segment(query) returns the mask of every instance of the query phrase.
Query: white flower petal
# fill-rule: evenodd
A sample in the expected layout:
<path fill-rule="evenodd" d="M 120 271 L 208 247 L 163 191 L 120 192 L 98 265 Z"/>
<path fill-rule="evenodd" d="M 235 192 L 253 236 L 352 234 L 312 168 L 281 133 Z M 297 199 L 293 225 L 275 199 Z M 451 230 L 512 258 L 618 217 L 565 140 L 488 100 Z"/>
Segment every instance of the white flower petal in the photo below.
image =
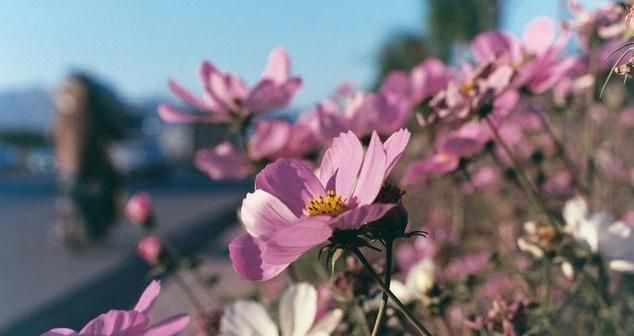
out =
<path fill-rule="evenodd" d="M 406 282 L 407 287 L 411 290 L 415 292 L 417 297 L 425 297 L 428 291 L 433 287 L 434 283 L 434 266 L 433 262 L 429 257 L 420 261 L 411 268 L 408 274 Z"/>
<path fill-rule="evenodd" d="M 305 283 L 300 283 L 291 286 L 283 293 L 280 299 L 280 305 L 279 309 L 280 317 L 280 324 L 283 336 L 305 336 L 308 331 L 314 322 L 315 317 L 317 310 L 317 291 L 312 285 Z"/>
<path fill-rule="evenodd" d="M 563 216 L 566 223 L 566 232 L 572 233 L 577 230 L 579 223 L 585 220 L 588 216 L 588 212 L 587 205 L 584 199 L 580 196 L 577 196 L 567 201 L 563 209 Z"/>
<path fill-rule="evenodd" d="M 315 324 L 313 328 L 309 332 L 306 336 L 330 336 L 333 331 L 334 331 L 341 321 L 343 317 L 343 311 L 340 309 L 334 309 L 327 314 Z"/>
<path fill-rule="evenodd" d="M 220 325 L 221 334 L 225 336 L 275 336 L 280 334 L 277 327 L 261 304 L 251 301 L 238 301 L 233 304 L 226 307 Z"/>
<path fill-rule="evenodd" d="M 611 260 L 609 264 L 610 269 L 611 269 L 618 272 L 634 272 L 634 262 L 623 260 Z"/>

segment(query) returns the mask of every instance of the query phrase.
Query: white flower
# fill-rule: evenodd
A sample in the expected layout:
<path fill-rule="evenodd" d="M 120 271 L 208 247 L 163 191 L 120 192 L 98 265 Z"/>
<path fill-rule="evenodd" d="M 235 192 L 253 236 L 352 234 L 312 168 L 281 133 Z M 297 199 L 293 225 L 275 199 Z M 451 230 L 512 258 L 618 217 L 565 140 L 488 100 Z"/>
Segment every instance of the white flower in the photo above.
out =
<path fill-rule="evenodd" d="M 566 223 L 565 231 L 569 233 L 579 241 L 587 244 L 593 253 L 598 253 L 608 262 L 611 269 L 621 272 L 634 272 L 634 237 L 632 228 L 621 221 L 615 221 L 611 215 L 606 213 L 594 213 L 590 212 L 584 199 L 578 196 L 566 202 L 562 213 Z"/>
<path fill-rule="evenodd" d="M 408 304 L 416 300 L 418 300 L 424 304 L 429 302 L 428 292 L 434 287 L 434 267 L 433 260 L 428 257 L 417 262 L 409 271 L 405 283 L 403 283 L 395 279 L 392 280 L 390 284 L 390 289 L 403 304 Z M 366 309 L 377 309 L 381 301 L 380 296 L 367 302 Z"/>
<path fill-rule="evenodd" d="M 341 320 L 343 315 L 342 310 L 336 309 L 330 312 L 315 324 L 315 317 L 317 310 L 317 291 L 312 285 L 305 283 L 292 285 L 282 294 L 279 304 L 280 327 L 282 336 L 329 336 L 335 329 Z M 221 334 L 227 336 L 275 336 L 280 335 L 278 327 L 261 304 L 253 301 L 238 301 L 225 308 L 221 323 Z"/>
<path fill-rule="evenodd" d="M 425 258 L 413 266 L 410 270 L 407 277 L 406 282 L 406 286 L 414 292 L 417 297 L 426 297 L 429 290 L 431 290 L 434 285 L 434 265 L 432 260 L 428 258 Z"/>

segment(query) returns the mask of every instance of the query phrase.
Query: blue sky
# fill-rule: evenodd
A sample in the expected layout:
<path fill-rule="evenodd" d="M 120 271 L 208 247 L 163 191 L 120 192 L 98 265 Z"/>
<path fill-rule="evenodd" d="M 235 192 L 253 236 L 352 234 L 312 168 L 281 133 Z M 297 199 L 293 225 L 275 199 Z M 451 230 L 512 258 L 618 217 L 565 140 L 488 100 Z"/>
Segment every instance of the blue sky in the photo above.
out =
<path fill-rule="evenodd" d="M 166 94 L 165 81 L 170 76 L 193 88 L 197 88 L 196 68 L 203 58 L 210 59 L 222 69 L 239 73 L 252 84 L 259 75 L 270 49 L 279 45 L 285 46 L 292 55 L 294 71 L 303 76 L 305 84 L 296 100 L 297 105 L 307 106 L 329 94 L 340 81 L 349 80 L 362 86 L 370 82 L 374 75 L 374 58 L 380 45 L 393 34 L 402 31 L 422 31 L 425 0 L 384 1 L 380 0 L 318 1 L 311 0 L 223 1 L 200 0 L 196 1 L 126 1 L 122 0 L 100 1 L 67 0 L 63 1 L 20 1 L 0 0 L 0 90 L 37 86 L 51 87 L 60 80 L 69 68 L 89 69 L 117 87 L 118 92 L 129 98 Z M 519 34 L 531 18 L 540 15 L 558 16 L 558 0 L 507 0 L 503 28 Z M 599 0 L 586 0 L 580 2 L 594 4 Z"/>

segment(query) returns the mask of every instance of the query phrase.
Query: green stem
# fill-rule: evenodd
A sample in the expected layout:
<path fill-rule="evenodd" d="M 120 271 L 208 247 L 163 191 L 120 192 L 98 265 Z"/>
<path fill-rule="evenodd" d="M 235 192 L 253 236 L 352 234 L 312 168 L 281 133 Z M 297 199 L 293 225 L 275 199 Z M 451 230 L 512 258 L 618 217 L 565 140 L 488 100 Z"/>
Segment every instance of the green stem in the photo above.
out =
<path fill-rule="evenodd" d="M 356 256 L 383 291 L 393 301 L 397 308 L 404 316 L 412 326 L 420 335 L 429 336 L 433 336 L 431 332 L 430 332 L 409 312 L 403 304 L 389 288 L 385 284 L 379 276 L 374 270 L 357 246 L 349 249 Z"/>
<path fill-rule="evenodd" d="M 393 259 L 392 252 L 393 242 L 391 239 L 386 241 L 385 248 L 386 257 L 386 261 L 384 275 L 384 282 L 385 284 L 389 289 L 392 275 L 392 265 Z M 387 305 L 388 299 L 388 295 L 384 292 L 382 295 L 382 301 L 378 311 L 373 330 L 371 336 L 378 336 L 385 316 L 385 312 Z"/>

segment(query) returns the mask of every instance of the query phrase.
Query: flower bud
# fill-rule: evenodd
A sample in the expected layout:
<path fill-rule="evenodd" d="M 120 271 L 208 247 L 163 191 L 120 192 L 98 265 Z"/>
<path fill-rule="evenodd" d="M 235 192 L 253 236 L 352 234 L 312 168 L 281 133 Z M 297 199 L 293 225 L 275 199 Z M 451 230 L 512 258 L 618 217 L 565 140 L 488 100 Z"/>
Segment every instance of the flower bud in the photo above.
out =
<path fill-rule="evenodd" d="M 151 200 L 149 194 L 143 192 L 135 194 L 129 199 L 126 205 L 126 215 L 129 221 L 146 229 L 152 228 L 154 225 L 153 212 Z"/>
<path fill-rule="evenodd" d="M 368 225 L 368 230 L 372 231 L 379 238 L 390 240 L 403 235 L 408 223 L 408 212 L 400 203 L 387 212 L 382 218 L 369 224 Z"/>
<path fill-rule="evenodd" d="M 137 252 L 140 257 L 149 264 L 153 266 L 157 266 L 163 263 L 166 256 L 164 246 L 160 238 L 156 236 L 149 236 L 140 240 L 137 245 Z"/>

